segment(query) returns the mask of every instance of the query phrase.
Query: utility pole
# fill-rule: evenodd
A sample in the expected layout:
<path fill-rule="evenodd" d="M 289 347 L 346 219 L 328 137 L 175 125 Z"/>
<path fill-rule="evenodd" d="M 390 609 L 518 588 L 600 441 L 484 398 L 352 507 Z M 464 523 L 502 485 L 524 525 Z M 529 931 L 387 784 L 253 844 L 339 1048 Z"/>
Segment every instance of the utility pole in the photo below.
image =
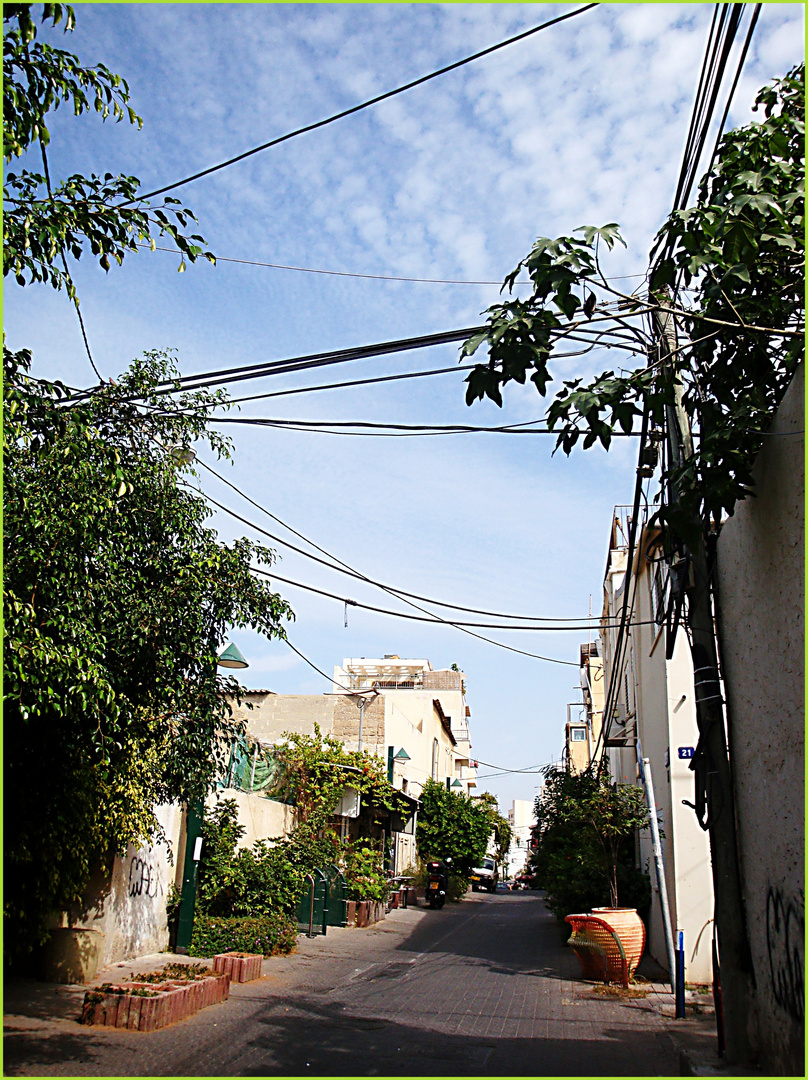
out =
<path fill-rule="evenodd" d="M 691 766 L 695 773 L 696 792 L 694 808 L 702 828 L 709 832 L 724 1021 L 726 1056 L 729 1063 L 753 1061 L 756 1039 L 754 980 L 742 893 L 733 783 L 728 754 L 711 596 L 710 577 L 702 522 L 694 515 L 692 540 L 687 546 L 689 565 L 682 587 L 688 606 L 699 740 Z M 674 404 L 667 406 L 668 468 L 683 464 L 693 453 L 689 422 L 682 401 L 682 386 L 669 359 L 677 348 L 676 328 L 671 314 L 657 311 L 653 316 L 655 336 L 663 369 L 674 386 Z M 672 484 L 667 495 L 671 501 L 677 501 L 678 491 Z"/>

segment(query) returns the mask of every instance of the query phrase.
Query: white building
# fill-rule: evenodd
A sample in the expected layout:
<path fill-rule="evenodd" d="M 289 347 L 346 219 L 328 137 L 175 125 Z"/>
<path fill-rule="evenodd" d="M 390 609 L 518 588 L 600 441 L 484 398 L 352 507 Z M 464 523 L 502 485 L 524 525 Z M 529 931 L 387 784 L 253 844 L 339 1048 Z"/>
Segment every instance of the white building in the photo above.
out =
<path fill-rule="evenodd" d="M 512 878 L 522 873 L 526 866 L 530 853 L 531 827 L 535 822 L 534 803 L 530 800 L 513 800 L 512 806 L 508 813 L 508 820 L 512 831 L 511 842 L 503 865 L 500 869 L 500 879 Z"/>
<path fill-rule="evenodd" d="M 659 533 L 638 522 L 636 550 L 630 581 L 626 578 L 629 529 L 629 507 L 615 509 L 605 578 L 602 637 L 605 684 L 608 693 L 614 667 L 618 625 L 625 604 L 630 612 L 624 657 L 613 685 L 612 720 L 606 746 L 612 777 L 619 783 L 640 783 L 639 756 L 647 760 L 653 781 L 657 814 L 663 834 L 662 844 L 666 886 L 673 931 L 684 930 L 687 981 L 707 984 L 712 978 L 711 951 L 713 907 L 712 879 L 708 835 L 700 829 L 694 811 L 683 801 L 694 802 L 693 772 L 688 768 L 698 739 L 696 720 L 692 658 L 685 633 L 682 629 L 671 643 L 665 624 L 670 585 L 666 563 L 659 559 Z M 656 879 L 650 829 L 640 833 L 640 863 L 651 875 L 652 901 L 647 950 L 667 971 L 668 963 L 659 887 Z"/>

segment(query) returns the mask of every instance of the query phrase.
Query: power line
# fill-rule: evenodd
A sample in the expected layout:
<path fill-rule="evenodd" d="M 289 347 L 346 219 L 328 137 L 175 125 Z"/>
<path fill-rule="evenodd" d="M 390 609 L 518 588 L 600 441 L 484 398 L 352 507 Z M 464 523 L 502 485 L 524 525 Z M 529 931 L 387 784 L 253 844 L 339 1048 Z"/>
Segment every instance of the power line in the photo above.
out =
<path fill-rule="evenodd" d="M 456 365 L 450 368 L 434 369 L 426 371 L 375 377 L 329 384 L 323 384 L 310 387 L 301 387 L 230 399 L 228 404 L 239 404 L 247 401 L 260 400 L 268 398 L 337 389 L 395 381 L 428 377 L 439 375 L 472 370 L 475 365 Z M 224 418 L 213 418 L 219 420 Z"/>
<path fill-rule="evenodd" d="M 530 622 L 573 623 L 589 623 L 590 619 L 582 618 L 549 617 L 530 615 L 516 615 L 458 605 L 422 596 L 378 582 L 360 573 L 289 525 L 268 510 L 200 459 L 199 464 L 219 480 L 257 509 L 332 561 L 331 564 L 314 556 L 270 533 L 218 503 L 205 493 L 199 492 L 212 503 L 269 538 L 322 565 L 382 589 L 392 595 L 402 598 L 406 597 L 433 605 L 472 614 Z"/>
<path fill-rule="evenodd" d="M 549 657 L 516 648 L 477 633 L 458 623 L 436 618 L 428 621 L 441 625 L 450 626 L 487 643 L 514 653 L 542 661 L 561 665 L 578 667 L 577 662 L 564 661 L 557 658 Z M 279 580 L 285 580 L 278 575 L 252 566 L 251 571 L 262 576 Z M 401 613 L 389 612 L 390 615 L 405 618 L 415 618 Z M 335 599 L 341 600 L 343 599 L 335 596 Z M 355 606 L 367 606 L 356 604 Z"/>
<path fill-rule="evenodd" d="M 337 601 L 342 604 L 393 617 L 422 622 L 449 625 L 459 629 L 474 627 L 485 629 L 501 629 L 512 631 L 551 632 L 556 633 L 570 631 L 581 633 L 591 629 L 590 624 L 565 626 L 557 625 L 540 626 L 536 625 L 518 625 L 500 624 L 454 620 L 445 620 L 439 617 L 422 616 L 399 612 L 360 602 L 280 575 L 273 571 L 257 571 L 275 580 Z M 617 624 L 607 624 L 604 629 L 612 628 Z M 641 625 L 633 621 L 632 625 Z"/>
<path fill-rule="evenodd" d="M 381 281 L 458 285 L 481 285 L 502 286 L 502 281 L 486 280 L 452 279 L 418 277 L 387 274 L 374 274 L 343 271 L 243 259 L 216 255 L 216 263 L 224 262 L 242 265 L 322 275 Z M 138 245 L 145 250 L 156 250 L 176 255 L 176 249 L 155 245 L 154 249 L 149 244 Z M 614 281 L 645 278 L 647 274 L 618 275 L 609 279 Z M 529 280 L 514 281 L 514 285 L 529 285 L 533 283 Z"/>
<path fill-rule="evenodd" d="M 331 435 L 377 437 L 425 437 L 460 434 L 487 433 L 518 435 L 558 435 L 558 431 L 547 427 L 532 427 L 526 425 L 538 423 L 533 421 L 522 424 L 491 426 L 457 425 L 419 425 L 356 421 L 325 421 L 295 420 L 249 417 L 233 417 L 223 416 L 211 418 L 212 423 L 228 423 L 252 426 L 261 426 Z M 615 431 L 612 436 L 630 438 L 637 437 L 638 433 Z M 337 428 L 344 428 L 352 430 L 334 430 Z"/>
<path fill-rule="evenodd" d="M 469 56 L 409 82 L 321 120 L 294 130 L 262 144 L 218 164 L 199 171 L 182 179 L 154 190 L 140 197 L 143 201 L 152 198 L 223 169 L 256 154 L 306 133 L 328 125 L 348 116 L 354 114 L 485 56 L 547 28 L 583 13 L 599 5 L 593 3 L 566 13 Z"/>
<path fill-rule="evenodd" d="M 485 762 L 478 758 L 475 758 L 478 763 L 490 768 L 497 770 L 498 774 L 515 773 L 529 773 L 535 775 L 537 770 L 539 774 L 549 763 L 540 764 L 526 769 L 508 769 Z"/>
<path fill-rule="evenodd" d="M 225 368 L 164 381 L 149 392 L 150 397 L 197 390 L 217 385 L 289 373 L 296 371 L 343 363 L 464 340 L 484 329 L 481 325 L 414 337 L 303 355 L 287 359 Z M 79 397 L 88 396 L 86 391 Z"/>
<path fill-rule="evenodd" d="M 673 202 L 672 213 L 686 206 L 699 164 L 727 63 L 746 5 L 717 3 L 714 9 L 697 88 L 687 137 Z M 653 268 L 655 257 L 662 250 L 657 263 L 668 255 L 671 241 L 661 234 L 652 249 L 650 259 Z M 753 19 L 750 35 L 757 20 L 757 13 Z"/>

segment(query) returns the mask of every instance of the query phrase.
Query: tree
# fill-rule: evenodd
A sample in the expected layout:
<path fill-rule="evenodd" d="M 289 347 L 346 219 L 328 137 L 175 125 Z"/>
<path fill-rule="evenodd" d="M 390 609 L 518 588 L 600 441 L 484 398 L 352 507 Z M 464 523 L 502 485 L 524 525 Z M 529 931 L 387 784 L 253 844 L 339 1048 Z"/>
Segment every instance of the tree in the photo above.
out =
<path fill-rule="evenodd" d="M 492 831 L 492 822 L 489 807 L 479 805 L 465 793 L 451 791 L 435 780 L 427 779 L 421 794 L 422 805 L 418 815 L 416 834 L 417 848 L 422 859 L 452 859 L 454 870 L 463 877 L 467 877 L 473 867 L 479 866 L 486 853 L 489 839 Z"/>
<path fill-rule="evenodd" d="M 115 852 L 156 834 L 155 804 L 202 798 L 225 765 L 229 745 L 241 731 L 231 720 L 226 694 L 238 698 L 239 684 L 216 673 L 217 655 L 230 626 L 249 626 L 268 637 L 283 636 L 282 623 L 293 614 L 278 594 L 250 571 L 253 564 L 271 566 L 274 553 L 245 539 L 225 547 L 205 523 L 211 511 L 187 485 L 194 474 L 175 449 L 202 439 L 223 455 L 228 443 L 206 429 L 204 416 L 211 394 L 181 394 L 172 412 L 152 390 L 173 374 L 169 360 L 155 353 L 135 362 L 114 386 L 105 386 L 83 403 L 67 403 L 65 388 L 28 377 L 29 355 L 5 353 L 4 390 L 4 678 L 6 837 L 6 943 L 14 948 L 29 947 L 42 937 L 48 914 L 78 903 L 91 873 Z"/>
<path fill-rule="evenodd" d="M 721 139 L 714 166 L 702 180 L 696 206 L 672 214 L 657 235 L 659 254 L 645 292 L 625 293 L 611 286 L 601 267 L 600 254 L 623 242 L 617 224 L 576 229 L 573 236 L 538 239 L 529 254 L 505 280 L 503 288 L 511 289 L 521 269 L 528 272 L 534 288 L 527 300 L 509 300 L 488 309 L 487 327 L 464 344 L 461 355 L 469 356 L 487 342 L 488 362 L 477 364 L 467 378 L 467 404 L 487 396 L 501 406 L 503 385 L 529 377 L 543 396 L 552 380 L 548 365 L 557 344 L 568 338 L 581 343 L 581 353 L 604 347 L 647 360 L 647 365 L 619 375 L 609 369 L 583 385 L 581 378 L 565 381 L 547 408 L 547 424 L 558 433 L 557 444 L 567 455 L 581 439 L 585 449 L 599 441 L 607 450 L 616 431 L 631 433 L 645 414 L 653 442 L 665 423 L 665 412 L 680 400 L 697 439 L 693 454 L 682 462 L 668 462 L 662 478 L 678 492 L 657 514 L 685 539 L 692 538 L 693 518 L 717 526 L 753 488 L 751 469 L 771 417 L 803 355 L 804 312 L 804 65 L 759 92 L 754 109 L 763 111 L 763 120 L 730 132 Z M 653 351 L 655 333 L 640 320 L 675 314 L 686 337 L 664 365 Z M 694 287 L 691 301 L 679 290 Z"/>
<path fill-rule="evenodd" d="M 67 254 L 78 260 L 87 246 L 105 271 L 147 243 L 154 249 L 155 235 L 170 237 L 180 254 L 179 271 L 185 271 L 185 258 L 192 262 L 201 256 L 215 263 L 215 257 L 203 248 L 204 239 L 196 233 L 186 237 L 184 229 L 196 217 L 176 199 L 167 197 L 156 207 L 138 197 L 140 182 L 136 176 L 73 175 L 56 184 L 50 174 L 47 153 L 49 143 L 48 114 L 65 103 L 77 116 L 92 109 L 105 121 L 110 115 L 118 122 L 125 119 L 140 129 L 143 121 L 129 104 L 129 84 L 102 64 L 86 68 L 75 55 L 38 41 L 30 4 L 4 4 L 3 11 L 5 30 L 3 45 L 4 103 L 3 115 L 4 157 L 6 163 L 39 150 L 42 172 L 26 169 L 6 173 L 4 189 L 4 275 L 13 274 L 19 286 L 42 281 L 59 290 L 64 287 L 78 310 L 79 300 L 67 265 Z M 64 33 L 73 31 L 76 17 L 71 6 L 45 3 L 41 20 L 56 26 L 64 20 Z"/>
<path fill-rule="evenodd" d="M 642 906 L 647 875 L 638 875 L 634 869 L 634 838 L 638 830 L 648 827 L 648 813 L 642 789 L 632 785 L 615 785 L 603 774 L 569 772 L 565 769 L 551 766 L 545 770 L 545 785 L 534 806 L 538 825 L 538 845 L 532 860 L 542 885 L 547 889 L 549 904 L 559 917 L 600 905 L 618 907 L 621 878 L 635 906 Z"/>
<path fill-rule="evenodd" d="M 250 572 L 252 564 L 272 565 L 273 552 L 244 540 L 224 547 L 205 523 L 210 511 L 186 485 L 195 473 L 178 451 L 201 439 L 220 455 L 229 453 L 228 441 L 206 430 L 205 414 L 225 397 L 207 393 L 178 395 L 169 409 L 158 389 L 179 389 L 171 358 L 151 352 L 119 379 L 77 400 L 63 386 L 32 378 L 30 352 L 4 350 L 4 682 L 6 838 L 5 945 L 10 954 L 26 952 L 45 937 L 49 916 L 80 902 L 92 872 L 107 867 L 114 852 L 160 835 L 153 808 L 161 802 L 197 800 L 208 791 L 240 729 L 232 722 L 225 696 L 238 697 L 239 684 L 216 674 L 217 653 L 230 626 L 250 626 L 269 637 L 280 636 L 291 611 L 283 600 Z M 85 68 L 76 56 L 38 41 L 30 5 L 4 5 L 4 153 L 6 162 L 38 152 L 42 171 L 7 172 L 4 190 L 4 268 L 21 286 L 40 281 L 65 290 L 79 309 L 66 258 L 89 248 L 105 270 L 157 234 L 167 234 L 190 262 L 204 254 L 201 237 L 183 232 L 193 215 L 173 199 L 155 207 L 137 201 L 137 178 L 75 175 L 55 184 L 48 169 L 48 113 L 63 105 L 141 124 L 128 102 L 128 84 L 101 65 Z M 41 18 L 72 31 L 75 16 L 69 5 L 47 4 Z"/>
<path fill-rule="evenodd" d="M 502 863 L 510 847 L 512 835 L 512 829 L 510 823 L 499 813 L 498 802 L 495 796 L 488 792 L 484 792 L 474 798 L 478 806 L 485 809 L 489 816 L 491 834 L 496 842 L 496 858 L 498 863 Z"/>

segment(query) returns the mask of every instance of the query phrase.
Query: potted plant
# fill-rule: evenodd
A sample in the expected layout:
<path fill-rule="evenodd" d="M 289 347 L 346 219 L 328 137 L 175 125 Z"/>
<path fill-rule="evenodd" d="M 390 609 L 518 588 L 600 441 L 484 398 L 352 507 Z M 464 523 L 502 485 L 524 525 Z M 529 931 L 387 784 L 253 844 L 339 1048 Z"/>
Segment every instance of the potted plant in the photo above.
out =
<path fill-rule="evenodd" d="M 636 968 L 645 946 L 645 927 L 635 907 L 621 907 L 618 892 L 619 875 L 624 869 L 626 848 L 632 843 L 636 830 L 646 828 L 649 816 L 642 789 L 635 785 L 613 785 L 608 775 L 578 774 L 555 768 L 545 771 L 546 785 L 538 810 L 539 824 L 539 850 L 537 860 L 548 875 L 548 891 L 564 895 L 564 886 L 576 879 L 583 883 L 591 910 L 585 914 L 567 915 L 565 920 L 574 930 L 570 943 L 580 960 L 586 977 L 594 977 L 593 970 L 602 970 L 606 980 L 625 981 Z M 608 899 L 608 906 L 596 904 L 597 896 Z M 557 898 L 554 907 L 558 915 L 564 914 L 563 907 L 559 912 Z M 568 892 L 566 902 L 576 902 Z M 578 912 L 587 912 L 586 907 L 579 907 Z"/>

